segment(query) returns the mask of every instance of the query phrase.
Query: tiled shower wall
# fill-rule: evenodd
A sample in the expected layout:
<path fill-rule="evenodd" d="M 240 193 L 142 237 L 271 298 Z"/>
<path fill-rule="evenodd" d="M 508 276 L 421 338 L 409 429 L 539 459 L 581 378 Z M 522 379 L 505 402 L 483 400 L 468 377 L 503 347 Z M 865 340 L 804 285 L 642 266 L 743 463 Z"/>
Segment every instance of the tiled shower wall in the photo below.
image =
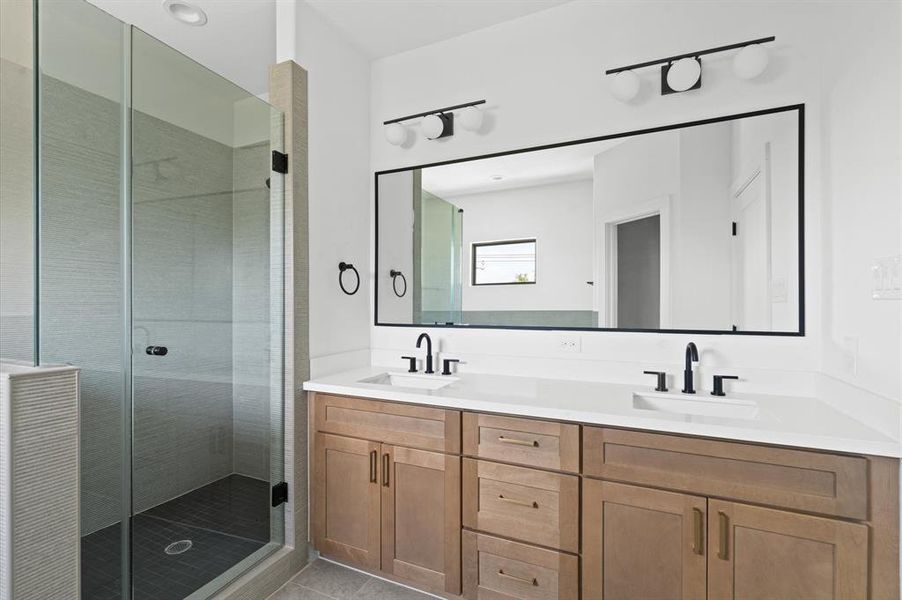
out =
<path fill-rule="evenodd" d="M 41 363 L 68 363 L 81 368 L 80 455 L 82 533 L 87 533 L 119 520 L 121 511 L 122 403 L 122 337 L 119 184 L 119 104 L 48 77 L 42 77 L 42 165 L 40 329 Z"/>
<path fill-rule="evenodd" d="M 133 289 L 134 349 L 133 504 L 138 512 L 232 473 L 232 148 L 152 117 L 137 112 L 133 118 L 132 144 L 133 202 Z M 148 345 L 167 346 L 167 356 L 149 356 L 142 351 Z"/>
<path fill-rule="evenodd" d="M 139 512 L 236 471 L 268 480 L 269 432 L 268 195 L 262 181 L 268 174 L 268 144 L 235 149 L 142 113 L 133 114 L 133 166 L 134 466 L 134 506 Z M 120 104 L 45 76 L 42 131 L 43 151 L 41 338 L 43 361 L 63 361 L 82 367 L 81 447 L 82 531 L 83 535 L 121 519 L 122 397 L 122 298 L 119 190 L 120 148 Z M 167 345 L 169 355 L 153 358 L 142 351 L 146 345 Z"/>
<path fill-rule="evenodd" d="M 33 124 L 32 110 L 33 98 L 33 69 L 8 59 L 6 46 L 0 46 L 4 54 L 0 59 L 0 182 L 0 275 L 0 287 L 3 291 L 0 301 L 0 355 L 7 360 L 33 362 L 33 331 L 34 325 L 33 302 L 33 275 L 34 265 L 33 242 L 33 153 L 32 146 Z M 14 8 L 13 3 L 0 3 L 0 12 Z M 31 60 L 30 53 L 17 58 Z"/>

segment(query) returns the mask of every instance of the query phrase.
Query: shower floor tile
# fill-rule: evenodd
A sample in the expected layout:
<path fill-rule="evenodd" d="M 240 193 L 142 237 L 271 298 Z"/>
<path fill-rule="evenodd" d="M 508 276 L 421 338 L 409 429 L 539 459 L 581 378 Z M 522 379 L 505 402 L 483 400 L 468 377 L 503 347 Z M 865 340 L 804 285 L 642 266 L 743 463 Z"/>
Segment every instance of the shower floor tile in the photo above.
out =
<path fill-rule="evenodd" d="M 268 535 L 269 504 L 267 484 L 239 476 L 230 476 L 133 517 L 133 578 L 135 600 L 176 600 L 184 598 L 265 545 Z M 112 600 L 120 598 L 120 525 L 116 524 L 82 538 L 82 599 L 87 600 Z M 193 547 L 181 554 L 169 555 L 164 552 L 168 545 L 181 540 L 191 540 Z M 258 537 L 251 539 L 234 532 L 248 533 Z M 259 501 L 261 487 L 265 487 L 263 501 Z M 223 494 L 228 498 L 214 497 L 213 491 Z M 262 537 L 263 523 L 265 522 L 266 538 Z M 209 499 L 210 505 L 202 505 L 203 499 Z M 225 531 L 217 530 L 221 522 Z"/>
<path fill-rule="evenodd" d="M 191 526 L 204 528 L 254 540 L 268 542 L 270 538 L 270 524 L 269 520 L 271 487 L 268 482 L 240 475 L 233 474 L 228 476 L 148 510 L 141 514 Z"/>

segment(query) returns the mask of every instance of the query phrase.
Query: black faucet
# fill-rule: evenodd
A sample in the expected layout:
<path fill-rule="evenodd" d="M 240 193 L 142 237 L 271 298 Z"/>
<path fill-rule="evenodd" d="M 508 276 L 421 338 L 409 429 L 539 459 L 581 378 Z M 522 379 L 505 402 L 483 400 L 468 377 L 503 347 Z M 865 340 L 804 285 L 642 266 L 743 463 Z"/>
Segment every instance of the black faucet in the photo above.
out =
<path fill-rule="evenodd" d="M 697 347 L 693 342 L 689 342 L 686 347 L 685 356 L 684 385 L 681 393 L 692 394 L 696 394 L 693 383 L 693 378 L 692 363 L 699 360 Z"/>
<path fill-rule="evenodd" d="M 429 374 L 434 374 L 433 364 L 432 347 L 431 339 L 427 333 L 422 333 L 417 340 L 416 347 L 420 348 L 423 340 L 425 339 L 427 344 L 424 373 Z"/>

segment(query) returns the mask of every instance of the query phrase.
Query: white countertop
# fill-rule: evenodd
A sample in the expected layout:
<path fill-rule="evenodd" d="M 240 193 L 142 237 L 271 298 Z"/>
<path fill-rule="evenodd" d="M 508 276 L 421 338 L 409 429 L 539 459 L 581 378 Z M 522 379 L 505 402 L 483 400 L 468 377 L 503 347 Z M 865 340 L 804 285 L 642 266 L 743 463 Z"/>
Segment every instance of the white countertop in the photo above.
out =
<path fill-rule="evenodd" d="M 833 451 L 894 457 L 902 457 L 902 444 L 815 398 L 771 395 L 730 393 L 726 399 L 757 402 L 758 414 L 754 419 L 746 419 L 678 414 L 634 407 L 634 392 L 655 395 L 653 388 L 621 384 L 470 373 L 458 373 L 451 384 L 437 390 L 423 390 L 360 381 L 386 373 L 407 374 L 401 369 L 371 366 L 313 379 L 304 384 L 304 390 L 465 410 L 603 425 Z M 690 399 L 718 401 L 706 391 L 701 391 Z M 668 395 L 678 398 L 686 396 L 677 391 Z"/>

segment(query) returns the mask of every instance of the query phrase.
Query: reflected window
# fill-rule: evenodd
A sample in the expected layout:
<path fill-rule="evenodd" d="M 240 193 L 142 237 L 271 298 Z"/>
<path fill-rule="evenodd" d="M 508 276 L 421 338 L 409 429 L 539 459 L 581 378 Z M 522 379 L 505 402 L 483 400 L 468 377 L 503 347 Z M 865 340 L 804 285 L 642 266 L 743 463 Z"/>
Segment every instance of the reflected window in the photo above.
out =
<path fill-rule="evenodd" d="M 472 285 L 503 285 L 536 284 L 536 239 L 531 239 L 513 240 L 473 243 L 472 248 Z"/>

